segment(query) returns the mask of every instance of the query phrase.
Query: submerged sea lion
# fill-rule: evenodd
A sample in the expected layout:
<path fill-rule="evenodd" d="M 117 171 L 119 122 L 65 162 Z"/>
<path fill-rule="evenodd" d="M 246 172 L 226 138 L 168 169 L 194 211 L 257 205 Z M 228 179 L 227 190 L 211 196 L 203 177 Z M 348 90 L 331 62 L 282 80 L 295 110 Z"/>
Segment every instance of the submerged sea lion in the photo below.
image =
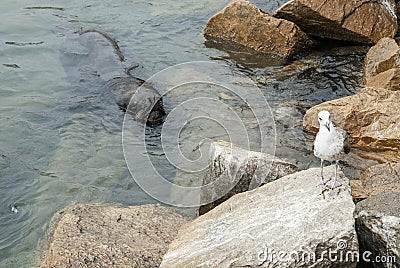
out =
<path fill-rule="evenodd" d="M 135 120 L 148 126 L 152 127 L 161 125 L 166 114 L 163 104 L 162 97 L 152 86 L 147 83 L 144 85 L 144 80 L 130 75 L 131 68 L 124 68 L 121 63 L 126 60 L 117 42 L 106 32 L 96 29 L 87 29 L 79 33 L 80 44 L 87 45 L 88 49 L 93 48 L 93 42 L 98 42 L 98 35 L 102 36 L 113 48 L 115 53 L 118 57 L 118 63 L 115 59 L 111 59 L 110 55 L 104 55 L 104 61 L 98 59 L 103 55 L 96 55 L 94 63 L 96 69 L 100 76 L 105 80 L 106 88 L 113 92 L 116 104 L 124 111 L 129 113 Z M 136 94 L 134 99 L 131 97 Z M 132 104 L 130 102 L 132 98 Z"/>

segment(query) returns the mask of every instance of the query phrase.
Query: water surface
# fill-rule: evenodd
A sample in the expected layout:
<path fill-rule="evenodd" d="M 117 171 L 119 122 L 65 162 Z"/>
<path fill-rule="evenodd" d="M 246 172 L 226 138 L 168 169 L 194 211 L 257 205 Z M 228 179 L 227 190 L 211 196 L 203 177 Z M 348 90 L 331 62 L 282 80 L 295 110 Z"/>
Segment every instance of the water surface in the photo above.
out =
<path fill-rule="evenodd" d="M 134 74 L 145 79 L 172 65 L 192 61 L 212 61 L 227 64 L 230 74 L 238 73 L 249 76 L 260 88 L 273 112 L 277 133 L 277 156 L 298 164 L 301 169 L 318 163 L 311 151 L 312 138 L 303 133 L 300 122 L 306 109 L 320 102 L 352 94 L 358 90 L 358 80 L 361 74 L 363 55 L 358 53 L 337 53 L 327 48 L 316 54 L 313 66 L 300 74 L 278 82 L 273 74 L 283 66 L 254 66 L 234 53 L 206 47 L 201 32 L 209 17 L 226 5 L 227 1 L 174 1 L 170 0 L 156 1 L 119 0 L 115 1 L 26 1 L 3 0 L 1 9 L 0 42 L 0 252 L 0 267 L 30 267 L 35 260 L 38 243 L 44 236 L 54 213 L 70 204 L 81 202 L 119 203 L 126 205 L 134 205 L 157 202 L 142 191 L 132 179 L 125 163 L 121 142 L 121 129 L 124 115 L 114 103 L 112 93 L 104 85 L 104 80 L 94 66 L 89 64 L 90 51 L 75 45 L 76 32 L 89 28 L 103 29 L 117 39 L 126 59 L 122 64 L 123 68 L 139 66 L 133 70 Z M 177 176 L 176 170 L 166 162 L 159 143 L 161 127 L 147 130 L 146 138 L 153 153 L 151 161 L 172 180 Z M 187 138 L 194 144 L 206 136 L 215 139 L 224 139 L 224 134 L 219 132 L 218 127 L 196 121 L 186 127 L 183 138 Z M 174 103 L 191 98 L 195 87 L 178 89 L 166 99 L 166 107 L 172 107 Z M 286 0 L 268 2 L 259 0 L 253 2 L 270 13 Z M 244 110 L 241 102 L 229 101 L 234 110 Z M 94 56 L 100 61 L 113 61 L 100 55 Z M 197 152 L 187 150 L 188 157 L 196 157 Z M 221 94 L 211 87 L 207 93 Z M 213 111 L 211 106 L 197 108 Z M 19 213 L 11 211 L 14 206 Z M 145 168 L 141 176 L 146 177 Z"/>

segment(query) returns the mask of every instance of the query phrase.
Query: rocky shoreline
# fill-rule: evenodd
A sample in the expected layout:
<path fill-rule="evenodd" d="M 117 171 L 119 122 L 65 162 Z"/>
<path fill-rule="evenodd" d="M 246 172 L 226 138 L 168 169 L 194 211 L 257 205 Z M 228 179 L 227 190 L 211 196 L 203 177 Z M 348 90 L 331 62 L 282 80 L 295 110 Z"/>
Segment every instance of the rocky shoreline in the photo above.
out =
<path fill-rule="evenodd" d="M 358 180 L 349 180 L 340 170 L 339 175 L 342 186 L 332 191 L 318 184 L 320 178 L 319 169 L 312 168 L 300 171 L 295 165 L 262 153 L 247 151 L 225 142 L 216 142 L 212 144 L 210 164 L 203 182 L 205 184 L 218 180 L 214 192 L 201 193 L 204 199 L 220 195 L 219 190 L 231 189 L 222 198 L 199 208 L 199 218 L 189 221 L 170 208 L 157 205 L 126 207 L 86 204 L 71 206 L 56 216 L 55 224 L 42 251 L 37 267 L 271 267 L 400 267 L 400 59 L 400 47 L 394 38 L 398 30 L 396 1 L 390 0 L 333 1 L 292 0 L 270 15 L 244 0 L 234 0 L 209 20 L 203 32 L 209 42 L 232 44 L 269 57 L 289 60 L 299 53 L 318 45 L 318 37 L 373 45 L 366 54 L 363 79 L 359 84 L 367 86 L 354 95 L 322 103 L 306 111 L 303 121 L 303 130 L 314 135 L 318 130 L 317 113 L 322 110 L 329 110 L 335 122 L 349 132 L 355 155 L 376 160 L 380 164 L 367 167 Z M 275 74 L 283 79 L 290 73 L 309 67 L 307 61 L 297 61 L 297 65 L 284 68 Z M 333 177 L 334 167 L 326 167 L 327 176 Z M 386 257 L 386 262 L 377 262 L 378 258 Z"/>

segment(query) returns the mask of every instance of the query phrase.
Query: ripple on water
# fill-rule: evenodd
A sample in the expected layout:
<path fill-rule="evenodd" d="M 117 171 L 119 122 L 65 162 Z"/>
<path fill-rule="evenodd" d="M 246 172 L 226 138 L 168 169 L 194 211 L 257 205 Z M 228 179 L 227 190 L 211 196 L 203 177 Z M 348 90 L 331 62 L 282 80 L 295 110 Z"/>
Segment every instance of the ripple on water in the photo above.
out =
<path fill-rule="evenodd" d="M 303 133 L 301 126 L 302 117 L 308 108 L 323 101 L 349 95 L 357 91 L 362 68 L 363 54 L 322 52 L 316 55 L 303 55 L 295 59 L 314 66 L 278 82 L 275 72 L 284 66 L 265 66 L 256 60 L 254 66 L 244 57 L 235 57 L 232 53 L 205 46 L 201 31 L 209 18 L 228 3 L 224 0 L 190 1 L 154 0 L 145 2 L 128 0 L 108 1 L 64 1 L 62 5 L 53 7 L 44 0 L 38 0 L 34 6 L 27 0 L 18 1 L 4 0 L 0 13 L 2 20 L 0 28 L 4 42 L 0 44 L 3 52 L 0 56 L 0 76 L 2 83 L 0 90 L 0 196 L 0 267 L 31 267 L 39 239 L 43 238 L 51 218 L 56 211 L 74 202 L 117 202 L 129 205 L 156 202 L 139 189 L 131 178 L 122 154 L 121 135 L 123 115 L 114 102 L 112 92 L 107 91 L 100 73 L 93 67 L 108 64 L 100 61 L 102 54 L 113 55 L 103 46 L 94 62 L 87 62 L 90 52 L 72 39 L 73 33 L 88 28 L 99 28 L 108 32 L 117 39 L 126 59 L 122 66 L 126 68 L 140 64 L 132 71 L 144 79 L 169 66 L 187 61 L 202 60 L 220 61 L 227 64 L 232 72 L 249 76 L 257 84 L 272 108 L 278 133 L 277 156 L 296 163 L 301 167 L 318 164 L 312 153 L 312 138 Z M 193 150 L 203 138 L 204 130 L 216 129 L 215 133 L 209 133 L 211 138 L 224 140 L 225 134 L 209 122 L 205 125 L 194 122 L 186 126 L 182 134 L 182 142 L 188 142 L 185 153 L 194 158 L 199 157 L 198 151 Z M 146 130 L 147 145 L 153 162 L 173 181 L 176 176 L 176 170 L 170 167 L 160 146 L 161 127 Z M 247 122 L 251 133 L 258 133 L 252 115 L 242 102 L 226 97 L 221 90 L 213 93 L 216 98 L 230 104 Z M 182 88 L 165 97 L 167 106 L 193 96 L 197 88 Z M 286 1 L 257 1 L 251 1 L 270 13 Z M 2 64 L 16 64 L 21 68 L 10 68 Z M 212 113 L 214 107 L 198 107 Z M 18 209 L 18 214 L 11 211 L 13 206 Z"/>

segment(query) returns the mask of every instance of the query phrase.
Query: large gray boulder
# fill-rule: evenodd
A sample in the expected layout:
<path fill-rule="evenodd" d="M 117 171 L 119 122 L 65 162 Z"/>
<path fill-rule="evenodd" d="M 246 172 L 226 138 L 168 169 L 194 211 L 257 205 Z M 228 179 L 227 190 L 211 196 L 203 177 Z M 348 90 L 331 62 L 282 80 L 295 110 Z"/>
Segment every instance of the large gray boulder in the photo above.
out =
<path fill-rule="evenodd" d="M 132 207 L 124 207 L 87 204 L 80 204 L 68 208 L 60 213 L 54 229 L 45 246 L 38 267 L 147 267 L 158 267 L 169 243 L 174 239 L 180 226 L 186 222 L 185 218 L 175 212 L 170 208 L 157 205 L 148 205 Z"/>
<path fill-rule="evenodd" d="M 360 247 L 360 251 L 364 256 L 362 259 L 368 267 L 391 267 L 395 268 L 400 267 L 400 193 L 390 192 L 382 192 L 382 193 L 357 203 L 355 214 L 357 232 L 359 239 Z"/>
<path fill-rule="evenodd" d="M 362 43 L 377 42 L 384 37 L 388 37 L 393 38 L 397 31 L 397 19 L 394 0 L 374 1 L 376 0 L 359 0 L 355 1 L 341 0 L 331 0 L 327 1 L 313 0 L 291 0 L 284 5 L 275 12 L 274 16 L 294 22 L 304 31 L 308 34 L 325 38 L 329 38 L 341 40 L 358 42 Z"/>
<path fill-rule="evenodd" d="M 235 195 L 225 202 L 181 228 L 178 236 L 171 244 L 161 264 L 161 268 L 178 267 L 327 267 L 355 267 L 356 263 L 349 258 L 333 262 L 329 255 L 322 255 L 336 252 L 336 256 L 349 252 L 357 253 L 358 245 L 353 216 L 355 206 L 352 200 L 347 179 L 340 170 L 338 174 L 343 186 L 334 190 L 328 190 L 324 187 L 319 185 L 320 179 L 320 168 L 311 169 L 292 174 L 279 179 L 254 190 Z M 324 170 L 327 177 L 334 177 L 334 166 L 329 166 Z"/>
<path fill-rule="evenodd" d="M 203 190 L 200 196 L 202 204 L 209 200 L 216 200 L 212 202 L 204 205 L 199 208 L 199 216 L 214 208 L 234 195 L 243 192 L 254 189 L 259 186 L 298 171 L 297 166 L 293 164 L 268 154 L 252 151 L 245 150 L 235 146 L 233 144 L 223 141 L 211 143 L 210 152 L 210 164 L 207 170 L 203 182 L 203 186 L 212 183 L 216 184 L 211 188 L 206 188 L 210 191 Z M 228 188 L 229 192 L 225 193 Z"/>

